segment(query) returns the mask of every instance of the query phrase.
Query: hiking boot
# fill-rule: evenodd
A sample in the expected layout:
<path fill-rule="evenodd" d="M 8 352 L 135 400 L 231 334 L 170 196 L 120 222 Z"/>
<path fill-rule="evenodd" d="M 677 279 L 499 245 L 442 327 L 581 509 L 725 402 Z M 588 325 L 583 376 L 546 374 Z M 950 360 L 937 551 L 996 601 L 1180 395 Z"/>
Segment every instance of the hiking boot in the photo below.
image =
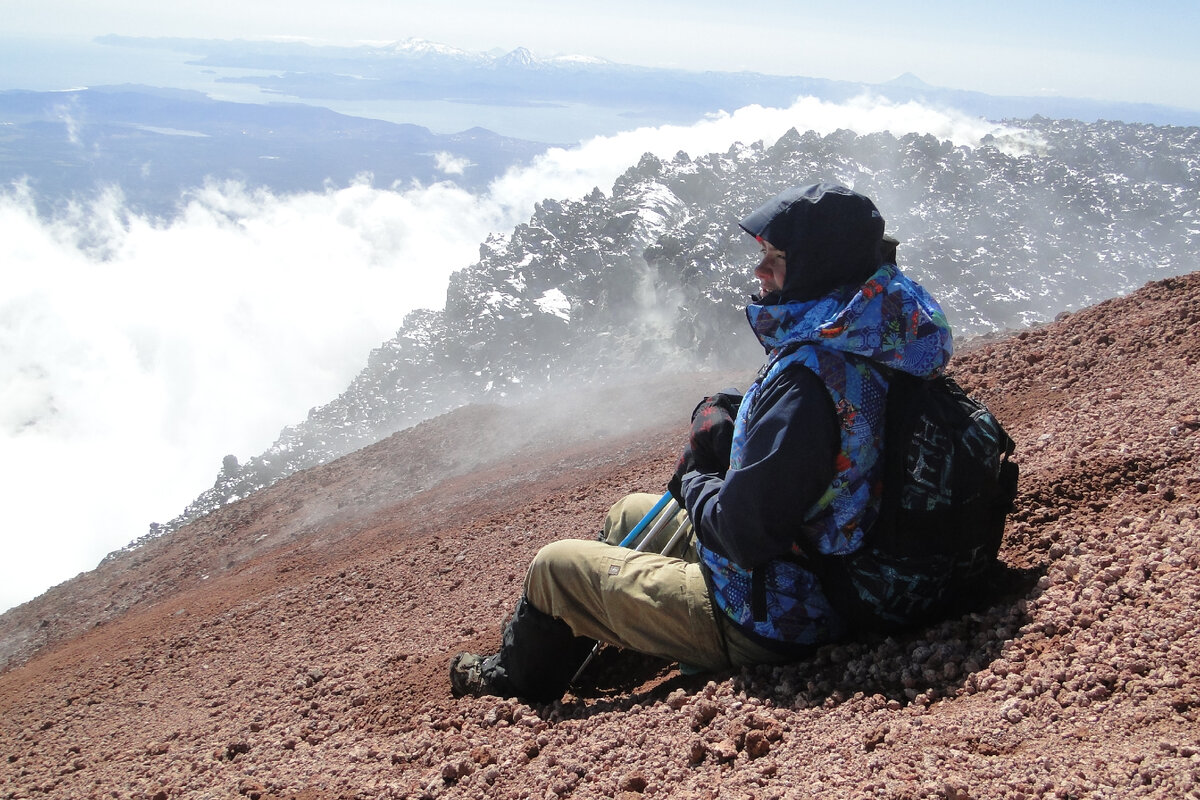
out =
<path fill-rule="evenodd" d="M 450 663 L 450 680 L 452 693 L 455 697 L 470 696 L 493 695 L 502 696 L 501 692 L 497 691 L 488 680 L 485 674 L 485 664 L 490 658 L 470 653 L 459 653 Z"/>

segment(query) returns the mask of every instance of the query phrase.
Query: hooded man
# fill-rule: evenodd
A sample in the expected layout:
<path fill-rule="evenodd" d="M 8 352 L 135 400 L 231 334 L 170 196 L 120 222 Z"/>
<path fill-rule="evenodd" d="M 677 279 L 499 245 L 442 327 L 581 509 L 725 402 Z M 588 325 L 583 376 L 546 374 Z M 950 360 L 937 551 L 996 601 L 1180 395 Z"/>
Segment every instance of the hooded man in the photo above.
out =
<path fill-rule="evenodd" d="M 517 610 L 505 629 L 500 652 L 487 657 L 460 653 L 450 666 L 454 694 L 498 694 L 545 702 L 560 698 L 596 639 L 708 671 L 792 660 L 851 632 L 806 564 L 806 553 L 841 555 L 858 551 L 880 508 L 883 417 L 890 370 L 930 377 L 943 371 L 952 351 L 951 333 L 938 303 L 884 258 L 884 220 L 870 199 L 841 186 L 824 183 L 786 190 L 743 219 L 740 226 L 759 242 L 764 256 L 753 272 L 762 290 L 747 307 L 748 322 L 767 353 L 767 362 L 744 397 L 726 391 L 705 399 L 694 412 L 691 435 L 668 487 L 684 509 L 673 525 L 691 520 L 696 545 L 681 557 L 614 547 L 653 504 L 652 495 L 633 495 L 614 506 L 605 522 L 605 541 L 562 540 L 543 547 L 531 562 Z"/>

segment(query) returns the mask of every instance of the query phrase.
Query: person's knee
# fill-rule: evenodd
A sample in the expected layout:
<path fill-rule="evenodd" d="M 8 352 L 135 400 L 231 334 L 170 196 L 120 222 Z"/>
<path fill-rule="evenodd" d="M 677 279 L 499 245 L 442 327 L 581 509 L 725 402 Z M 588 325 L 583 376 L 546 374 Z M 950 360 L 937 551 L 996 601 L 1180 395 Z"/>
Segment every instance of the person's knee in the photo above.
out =
<path fill-rule="evenodd" d="M 628 524 L 630 497 L 625 497 L 611 506 L 605 519 L 602 540 L 609 544 L 618 545 L 633 526 Z"/>
<path fill-rule="evenodd" d="M 552 542 L 541 547 L 532 560 L 528 570 L 530 574 L 553 573 L 561 566 L 574 560 L 574 553 L 579 543 L 574 540 L 560 540 Z"/>
<path fill-rule="evenodd" d="M 652 495 L 639 493 L 634 493 L 624 497 L 611 506 L 605 520 L 603 531 L 603 540 L 610 544 L 620 544 L 626 536 L 641 520 L 653 505 L 657 498 Z"/>
<path fill-rule="evenodd" d="M 561 576 L 564 571 L 575 571 L 574 563 L 577 559 L 578 542 L 571 540 L 562 540 L 550 543 L 542 547 L 533 558 L 528 568 L 524 586 L 524 595 L 533 606 L 544 613 L 553 614 L 555 610 L 554 598 L 561 589 Z"/>

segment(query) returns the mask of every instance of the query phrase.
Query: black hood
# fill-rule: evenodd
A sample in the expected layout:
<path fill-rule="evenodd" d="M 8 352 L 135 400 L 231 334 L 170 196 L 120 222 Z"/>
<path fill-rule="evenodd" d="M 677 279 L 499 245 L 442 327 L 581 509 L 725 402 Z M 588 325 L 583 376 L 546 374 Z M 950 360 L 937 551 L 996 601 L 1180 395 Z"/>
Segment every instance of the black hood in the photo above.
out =
<path fill-rule="evenodd" d="M 821 183 L 786 190 L 751 213 L 739 223 L 746 232 L 785 252 L 787 269 L 784 286 L 779 298 L 784 301 L 809 300 L 822 296 L 838 286 L 861 284 L 882 265 L 881 245 L 884 228 L 884 220 L 870 199 L 840 185 Z"/>

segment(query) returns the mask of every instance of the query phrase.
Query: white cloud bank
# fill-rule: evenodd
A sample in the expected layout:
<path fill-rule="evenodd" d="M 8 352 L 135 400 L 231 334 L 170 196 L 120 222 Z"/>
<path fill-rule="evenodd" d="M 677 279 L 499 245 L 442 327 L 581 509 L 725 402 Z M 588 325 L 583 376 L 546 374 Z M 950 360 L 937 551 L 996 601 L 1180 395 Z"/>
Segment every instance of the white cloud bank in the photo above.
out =
<path fill-rule="evenodd" d="M 105 554 L 144 534 L 150 521 L 168 521 L 214 479 L 224 454 L 251 457 L 268 447 L 281 429 L 338 394 L 363 365 L 369 351 L 394 333 L 408 310 L 443 306 L 448 274 L 473 262 L 488 232 L 512 230 L 542 198 L 578 198 L 597 186 L 604 190 L 646 151 L 668 159 L 681 149 L 694 155 L 726 150 L 734 141 L 772 143 L 788 129 L 925 132 L 965 145 L 998 130 L 984 121 L 910 104 L 896 105 L 864 100 L 840 106 L 804 98 L 788 109 L 746 108 L 689 126 L 646 128 L 584 142 L 578 149 L 551 151 L 531 166 L 510 172 L 478 196 L 446 184 L 380 190 L 369 185 L 284 197 L 229 184 L 192 191 L 182 215 L 167 223 L 130 214 L 116 192 L 49 222 L 38 218 L 30 192 L 19 186 L 0 193 L 0 574 L 0 611 L 16 605 L 98 563 Z"/>

